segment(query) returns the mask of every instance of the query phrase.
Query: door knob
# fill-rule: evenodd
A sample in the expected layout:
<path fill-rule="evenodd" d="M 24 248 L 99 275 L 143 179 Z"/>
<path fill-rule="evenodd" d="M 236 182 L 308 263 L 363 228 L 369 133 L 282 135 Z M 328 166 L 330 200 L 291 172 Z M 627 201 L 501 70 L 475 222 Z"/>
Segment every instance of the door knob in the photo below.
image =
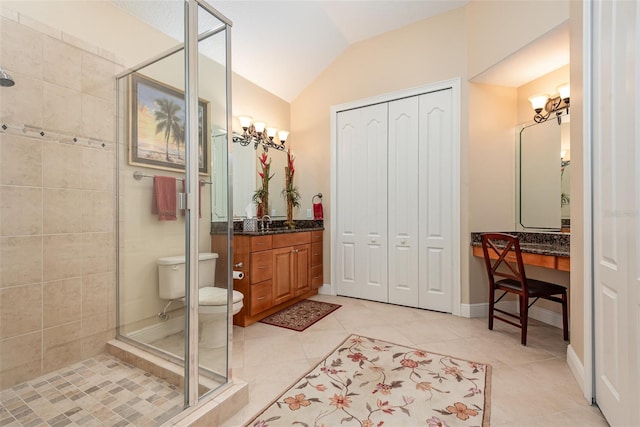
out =
<path fill-rule="evenodd" d="M 406 239 L 405 241 L 404 239 L 399 242 L 403 245 L 406 243 Z"/>

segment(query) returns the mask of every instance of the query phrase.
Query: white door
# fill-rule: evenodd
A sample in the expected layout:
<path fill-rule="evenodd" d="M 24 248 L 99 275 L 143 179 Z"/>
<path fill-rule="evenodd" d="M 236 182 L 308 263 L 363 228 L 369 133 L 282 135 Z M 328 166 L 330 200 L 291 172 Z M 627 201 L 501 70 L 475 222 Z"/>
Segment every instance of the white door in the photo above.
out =
<path fill-rule="evenodd" d="M 593 222 L 595 353 L 595 391 L 597 403 L 611 426 L 637 425 L 640 415 L 639 395 L 640 391 L 640 251 L 638 247 L 640 243 L 640 133 L 637 128 L 640 121 L 639 95 L 640 75 L 640 45 L 639 41 L 640 9 L 636 1 L 593 1 L 592 99 L 593 173 Z"/>
<path fill-rule="evenodd" d="M 337 118 L 337 199 L 339 210 L 337 217 L 337 294 L 386 302 L 388 297 L 387 256 L 387 104 L 386 103 L 340 112 Z"/>
<path fill-rule="evenodd" d="M 419 101 L 419 191 L 419 211 L 418 215 L 419 229 L 419 307 L 446 312 L 452 312 L 453 303 L 452 298 L 454 274 L 453 247 L 454 190 L 452 170 L 454 152 L 452 118 L 452 90 L 448 89 L 421 95 Z"/>
<path fill-rule="evenodd" d="M 419 167 L 418 122 L 418 95 L 389 103 L 389 142 L 388 153 L 389 185 L 388 199 L 389 249 L 389 303 L 418 307 L 419 294 L 418 285 L 418 206 L 419 192 L 418 171 Z"/>

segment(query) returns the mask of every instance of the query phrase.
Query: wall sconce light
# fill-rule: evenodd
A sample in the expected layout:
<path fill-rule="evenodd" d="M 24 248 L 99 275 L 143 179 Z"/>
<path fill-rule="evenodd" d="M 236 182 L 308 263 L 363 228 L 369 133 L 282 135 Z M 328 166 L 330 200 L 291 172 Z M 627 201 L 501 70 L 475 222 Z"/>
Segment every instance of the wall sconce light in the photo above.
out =
<path fill-rule="evenodd" d="M 270 127 L 266 128 L 266 124 L 263 122 L 253 122 L 251 117 L 247 116 L 240 116 L 239 118 L 243 133 L 242 135 L 234 134 L 233 137 L 233 142 L 238 143 L 242 146 L 253 144 L 256 150 L 261 144 L 266 153 L 270 147 L 281 151 L 285 150 L 285 143 L 290 132 L 282 130 L 278 131 L 276 130 L 278 129 Z M 280 143 L 274 142 L 275 135 L 277 134 Z"/>
<path fill-rule="evenodd" d="M 528 98 L 535 112 L 534 119 L 535 122 L 540 123 L 544 122 L 549 119 L 552 113 L 554 112 L 559 124 L 561 124 L 561 116 L 569 114 L 570 100 L 570 88 L 569 84 L 563 84 L 557 88 L 559 95 L 552 98 L 548 94 L 535 95 Z"/>

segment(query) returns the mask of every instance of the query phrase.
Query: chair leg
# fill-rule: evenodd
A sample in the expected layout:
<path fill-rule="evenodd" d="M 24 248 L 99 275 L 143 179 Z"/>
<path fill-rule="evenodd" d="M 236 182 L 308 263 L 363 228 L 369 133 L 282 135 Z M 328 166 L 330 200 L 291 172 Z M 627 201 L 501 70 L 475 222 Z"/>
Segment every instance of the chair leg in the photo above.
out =
<path fill-rule="evenodd" d="M 562 303 L 563 325 L 563 335 L 564 341 L 568 341 L 569 339 L 568 322 L 568 310 L 567 295 L 566 291 L 562 293 Z"/>
<path fill-rule="evenodd" d="M 493 330 L 494 313 L 494 304 L 495 290 L 491 289 L 490 294 L 489 304 L 488 323 L 488 328 L 489 330 Z"/>
<path fill-rule="evenodd" d="M 524 296 L 520 296 L 520 309 L 521 331 L 521 344 L 526 347 L 527 338 L 528 316 L 528 299 Z"/>

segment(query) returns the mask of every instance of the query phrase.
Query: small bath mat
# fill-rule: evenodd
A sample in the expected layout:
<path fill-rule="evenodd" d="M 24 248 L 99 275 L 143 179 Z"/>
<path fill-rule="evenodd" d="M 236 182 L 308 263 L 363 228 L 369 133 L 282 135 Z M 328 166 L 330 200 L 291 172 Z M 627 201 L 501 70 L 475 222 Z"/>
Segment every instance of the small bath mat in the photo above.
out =
<path fill-rule="evenodd" d="M 299 302 L 276 313 L 261 320 L 260 322 L 272 325 L 297 331 L 303 331 L 329 314 L 338 309 L 341 305 L 306 299 Z"/>

